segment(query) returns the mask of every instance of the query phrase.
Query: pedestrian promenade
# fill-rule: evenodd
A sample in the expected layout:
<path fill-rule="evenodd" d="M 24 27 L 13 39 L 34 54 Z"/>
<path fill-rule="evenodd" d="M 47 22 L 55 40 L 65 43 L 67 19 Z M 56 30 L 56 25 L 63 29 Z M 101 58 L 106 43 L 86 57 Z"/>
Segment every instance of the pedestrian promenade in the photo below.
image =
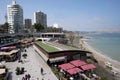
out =
<path fill-rule="evenodd" d="M 30 74 L 31 77 L 30 80 L 43 80 L 41 79 L 46 80 L 59 80 L 57 78 L 53 73 L 50 68 L 43 59 L 35 50 L 33 47 L 28 47 L 30 48 L 26 48 L 26 52 L 22 52 L 22 54 L 26 53 L 28 55 L 26 59 L 22 58 L 24 57 L 21 58 L 23 62 L 24 63 L 19 63 L 18 61 L 14 62 L 9 62 L 5 63 L 5 64 L 8 69 L 10 73 L 9 78 L 9 80 L 22 80 L 22 76 L 23 78 L 26 74 Z M 16 75 L 15 71 L 16 67 L 24 67 L 25 69 L 25 73 L 21 75 Z M 41 73 L 41 68 L 43 68 L 43 76 Z M 39 53 L 41 53 L 40 51 Z"/>

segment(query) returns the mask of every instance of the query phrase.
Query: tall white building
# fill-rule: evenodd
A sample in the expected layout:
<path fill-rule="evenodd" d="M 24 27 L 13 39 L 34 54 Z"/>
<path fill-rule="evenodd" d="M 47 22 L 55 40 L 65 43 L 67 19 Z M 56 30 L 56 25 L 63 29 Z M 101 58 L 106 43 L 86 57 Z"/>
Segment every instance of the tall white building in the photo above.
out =
<path fill-rule="evenodd" d="M 13 0 L 12 4 L 11 5 L 7 5 L 7 17 L 8 19 L 7 20 L 10 26 L 9 33 L 22 33 L 24 28 L 23 27 L 23 11 L 22 7 L 18 4 L 17 4 L 15 0 Z"/>
<path fill-rule="evenodd" d="M 34 14 L 34 23 L 40 23 L 42 26 L 47 27 L 47 15 L 44 13 L 40 11 L 36 12 Z"/>

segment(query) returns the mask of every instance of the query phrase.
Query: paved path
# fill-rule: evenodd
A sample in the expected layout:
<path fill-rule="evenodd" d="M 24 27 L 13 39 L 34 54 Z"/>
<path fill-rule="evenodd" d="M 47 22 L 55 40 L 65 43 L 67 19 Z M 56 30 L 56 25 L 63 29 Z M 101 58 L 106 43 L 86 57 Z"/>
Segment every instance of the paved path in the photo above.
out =
<path fill-rule="evenodd" d="M 38 54 L 34 49 L 33 47 L 30 47 L 26 49 L 28 51 L 26 52 L 22 52 L 23 55 L 23 53 L 27 53 L 27 55 L 28 55 L 26 59 L 25 58 L 24 60 L 22 56 L 23 63 L 22 65 L 22 63 L 18 63 L 18 61 L 14 62 L 9 62 L 5 63 L 6 66 L 9 70 L 11 75 L 10 76 L 9 80 L 22 80 L 22 77 L 26 75 L 24 74 L 30 74 L 31 75 L 31 79 L 29 80 L 42 80 L 43 77 L 44 79 L 45 80 L 59 80 L 57 78 L 53 73 L 49 67 L 46 63 L 41 57 L 39 54 L 38 56 Z M 15 72 L 16 67 L 24 67 L 26 72 L 22 75 L 16 75 Z M 40 71 L 41 67 L 42 67 L 44 71 L 44 76 L 43 74 L 42 76 Z"/>

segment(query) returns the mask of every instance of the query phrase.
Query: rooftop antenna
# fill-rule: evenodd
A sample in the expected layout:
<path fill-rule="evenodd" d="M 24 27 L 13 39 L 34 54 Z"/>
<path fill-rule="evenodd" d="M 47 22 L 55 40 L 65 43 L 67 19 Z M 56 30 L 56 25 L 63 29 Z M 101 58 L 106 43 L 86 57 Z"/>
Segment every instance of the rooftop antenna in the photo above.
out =
<path fill-rule="evenodd" d="M 7 23 L 7 14 L 5 14 L 5 20 Z"/>

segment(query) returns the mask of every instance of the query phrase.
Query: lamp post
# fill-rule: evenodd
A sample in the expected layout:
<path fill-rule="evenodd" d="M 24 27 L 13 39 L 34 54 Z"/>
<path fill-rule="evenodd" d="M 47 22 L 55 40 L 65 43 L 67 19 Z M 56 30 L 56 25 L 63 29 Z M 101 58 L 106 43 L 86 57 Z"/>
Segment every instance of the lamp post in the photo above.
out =
<path fill-rule="evenodd" d="M 56 64 L 54 66 L 55 74 L 56 76 L 57 70 L 57 65 Z"/>
<path fill-rule="evenodd" d="M 70 80 L 74 80 L 74 78 L 72 77 L 70 77 Z"/>
<path fill-rule="evenodd" d="M 60 76 L 59 80 L 63 80 L 62 79 L 63 70 L 61 68 L 60 72 Z"/>
<path fill-rule="evenodd" d="M 56 63 L 54 66 L 57 67 Z"/>

